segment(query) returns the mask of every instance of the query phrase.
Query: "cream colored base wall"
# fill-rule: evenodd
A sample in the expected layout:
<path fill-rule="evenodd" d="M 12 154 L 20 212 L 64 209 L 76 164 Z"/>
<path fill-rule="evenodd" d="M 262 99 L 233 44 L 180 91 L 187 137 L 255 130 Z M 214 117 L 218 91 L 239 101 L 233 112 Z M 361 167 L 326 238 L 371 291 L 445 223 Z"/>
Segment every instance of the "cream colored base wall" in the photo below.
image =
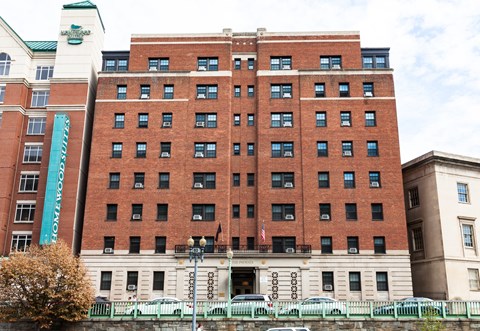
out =
<path fill-rule="evenodd" d="M 386 255 L 356 255 L 340 254 L 324 255 L 314 252 L 309 256 L 295 256 L 284 254 L 271 254 L 267 257 L 233 257 L 232 262 L 232 270 L 249 270 L 255 273 L 254 291 L 258 293 L 269 294 L 276 300 L 300 300 L 312 296 L 328 296 L 341 300 L 394 300 L 413 295 L 409 255 L 404 251 Z M 162 296 L 171 296 L 186 300 L 192 300 L 194 263 L 189 261 L 188 256 L 180 257 L 172 252 L 165 254 L 142 254 L 138 255 L 120 254 L 109 255 L 83 251 L 82 258 L 89 270 L 89 274 L 99 295 L 105 296 L 112 300 L 126 300 L 135 293 L 140 300 L 147 300 Z M 228 286 L 228 260 L 218 254 L 211 254 L 216 256 L 206 256 L 203 262 L 198 261 L 197 300 L 225 300 Z M 361 272 L 361 291 L 349 291 L 349 272 Z M 322 271 L 334 272 L 334 291 L 323 291 L 322 278 Z M 127 291 L 127 271 L 138 271 L 138 287 L 136 292 Z M 101 271 L 112 271 L 111 291 L 100 291 Z M 153 291 L 153 271 L 163 271 L 165 275 L 163 291 Z M 388 272 L 388 291 L 377 291 L 376 272 Z"/>
<path fill-rule="evenodd" d="M 446 268 L 448 277 L 447 281 L 448 291 L 448 299 L 453 300 L 464 300 L 475 301 L 480 300 L 480 289 L 470 289 L 470 285 L 469 278 L 468 269 L 480 269 L 480 261 L 476 260 L 446 260 L 445 263 Z"/>

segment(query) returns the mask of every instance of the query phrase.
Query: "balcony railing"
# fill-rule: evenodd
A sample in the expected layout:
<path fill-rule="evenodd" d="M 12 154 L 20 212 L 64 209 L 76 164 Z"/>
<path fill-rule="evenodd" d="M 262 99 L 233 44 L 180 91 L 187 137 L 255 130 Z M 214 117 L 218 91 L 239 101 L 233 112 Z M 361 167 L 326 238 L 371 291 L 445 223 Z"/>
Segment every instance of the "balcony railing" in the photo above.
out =
<path fill-rule="evenodd" d="M 311 254 L 311 245 L 297 245 L 294 247 L 284 247 L 272 245 L 241 245 L 237 246 L 227 245 L 215 245 L 211 246 L 207 245 L 205 248 L 205 253 L 212 253 L 225 254 L 230 248 L 236 255 L 237 253 L 246 255 L 253 254 L 277 253 L 296 254 Z M 175 245 L 175 253 L 178 254 L 189 253 L 189 245 Z"/>

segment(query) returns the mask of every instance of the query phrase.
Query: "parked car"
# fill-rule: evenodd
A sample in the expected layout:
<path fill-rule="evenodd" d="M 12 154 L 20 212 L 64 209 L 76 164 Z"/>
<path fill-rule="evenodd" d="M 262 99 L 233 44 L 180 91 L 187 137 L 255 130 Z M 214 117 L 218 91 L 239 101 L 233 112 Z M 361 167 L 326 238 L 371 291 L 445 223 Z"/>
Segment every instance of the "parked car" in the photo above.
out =
<path fill-rule="evenodd" d="M 326 314 L 346 314 L 346 304 L 329 297 L 318 296 L 320 297 L 311 297 L 297 303 L 290 303 L 284 304 L 279 313 L 283 315 L 298 315 L 300 311 L 302 314 L 309 315 L 321 315 L 325 311 Z"/>
<path fill-rule="evenodd" d="M 280 327 L 278 328 L 270 328 L 267 330 L 265 331 L 310 331 L 310 329 L 306 327 Z"/>
<path fill-rule="evenodd" d="M 161 315 L 179 315 L 183 312 L 185 314 L 193 314 L 193 306 L 182 301 L 177 298 L 171 297 L 159 297 L 161 298 L 156 298 L 150 301 L 145 301 L 131 302 L 125 310 L 125 314 L 134 314 L 136 309 L 137 315 L 143 314 L 144 315 L 157 315 L 157 309 L 159 309 Z"/>
<path fill-rule="evenodd" d="M 395 303 L 398 315 L 418 315 L 418 308 L 420 307 L 422 314 L 431 313 L 438 315 L 442 315 L 442 307 L 445 303 L 434 301 L 430 298 L 420 297 L 408 297 L 398 301 Z M 373 311 L 374 315 L 393 315 L 395 308 L 393 303 L 391 304 L 385 305 L 374 309 Z M 444 309 L 447 309 L 446 305 Z"/>
<path fill-rule="evenodd" d="M 91 315 L 103 316 L 107 316 L 110 315 L 111 303 L 108 299 L 107 297 L 102 296 L 99 296 L 95 297 L 95 302 L 91 310 Z"/>
<path fill-rule="evenodd" d="M 252 309 L 256 315 L 265 315 L 273 313 L 273 303 L 271 298 L 269 295 L 259 294 L 244 294 L 235 296 L 231 301 L 231 310 L 232 314 L 239 315 L 246 315 L 251 314 Z M 226 315 L 228 307 L 227 308 L 228 302 L 220 302 L 209 307 L 208 313 L 213 314 Z"/>

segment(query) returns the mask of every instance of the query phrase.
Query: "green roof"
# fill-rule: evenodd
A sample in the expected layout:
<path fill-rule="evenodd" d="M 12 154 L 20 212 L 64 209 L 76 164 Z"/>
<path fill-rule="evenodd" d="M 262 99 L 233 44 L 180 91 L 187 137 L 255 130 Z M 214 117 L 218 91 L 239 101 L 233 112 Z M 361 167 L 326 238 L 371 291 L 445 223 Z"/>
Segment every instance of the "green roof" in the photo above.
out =
<path fill-rule="evenodd" d="M 97 7 L 96 5 L 89 1 L 83 1 L 79 2 L 70 4 L 67 4 L 62 7 L 65 9 L 86 9 L 91 8 L 96 9 Z"/>
<path fill-rule="evenodd" d="M 57 42 L 55 41 L 24 41 L 25 44 L 33 51 L 56 51 L 57 47 Z"/>

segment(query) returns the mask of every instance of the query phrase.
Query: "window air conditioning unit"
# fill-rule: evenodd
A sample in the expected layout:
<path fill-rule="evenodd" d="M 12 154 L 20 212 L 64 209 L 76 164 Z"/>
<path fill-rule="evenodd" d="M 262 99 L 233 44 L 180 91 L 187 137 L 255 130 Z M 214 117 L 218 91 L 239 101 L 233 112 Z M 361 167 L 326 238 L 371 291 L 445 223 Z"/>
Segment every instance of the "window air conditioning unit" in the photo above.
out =
<path fill-rule="evenodd" d="M 349 248 L 348 251 L 349 254 L 356 254 L 358 253 L 358 249 L 356 248 Z"/>
<path fill-rule="evenodd" d="M 194 188 L 203 188 L 203 184 L 201 183 L 196 182 L 198 183 L 194 183 Z"/>
<path fill-rule="evenodd" d="M 377 187 L 378 189 L 379 185 L 379 182 L 371 182 L 370 186 L 373 187 Z"/>
<path fill-rule="evenodd" d="M 282 69 L 285 70 L 291 70 L 291 66 L 289 65 L 283 65 Z"/>
<path fill-rule="evenodd" d="M 293 188 L 293 183 L 291 182 L 286 182 L 284 185 L 285 188 Z"/>
<path fill-rule="evenodd" d="M 137 189 L 144 188 L 144 187 L 143 183 L 135 183 L 134 187 Z"/>
<path fill-rule="evenodd" d="M 196 122 L 196 127 L 205 127 L 205 122 Z"/>
<path fill-rule="evenodd" d="M 332 69 L 341 69 L 341 68 L 340 64 L 333 64 L 332 67 Z"/>
<path fill-rule="evenodd" d="M 161 155 L 162 158 L 169 158 L 170 157 L 170 153 L 168 152 L 162 152 Z"/>
<path fill-rule="evenodd" d="M 200 215 L 193 215 L 193 220 L 202 220 L 202 216 Z"/>
<path fill-rule="evenodd" d="M 198 94 L 197 97 L 197 99 L 206 99 L 206 95 L 204 94 Z"/>
<path fill-rule="evenodd" d="M 140 220 L 141 219 L 141 215 L 139 214 L 133 214 L 132 217 L 132 219 L 136 220 Z"/>
<path fill-rule="evenodd" d="M 352 151 L 348 150 L 344 151 L 343 152 L 343 156 L 352 156 Z"/>
<path fill-rule="evenodd" d="M 342 121 L 341 124 L 341 126 L 350 126 L 350 121 Z"/>
<path fill-rule="evenodd" d="M 287 253 L 294 253 L 295 251 L 295 249 L 293 248 L 286 248 L 285 251 Z"/>
<path fill-rule="evenodd" d="M 156 67 L 151 67 L 150 66 L 149 71 L 158 71 L 158 68 Z"/>
<path fill-rule="evenodd" d="M 292 127 L 292 122 L 284 122 L 283 125 L 283 127 Z"/>
<path fill-rule="evenodd" d="M 323 286 L 324 291 L 332 291 L 333 289 L 333 285 L 330 285 L 328 284 Z"/>
<path fill-rule="evenodd" d="M 204 156 L 203 152 L 195 152 L 195 158 L 203 158 Z"/>
<path fill-rule="evenodd" d="M 140 99 L 149 99 L 150 96 L 147 94 L 141 94 Z"/>
<path fill-rule="evenodd" d="M 104 251 L 105 254 L 113 254 L 114 251 L 113 248 L 105 248 Z"/>
<path fill-rule="evenodd" d="M 322 214 L 321 217 L 322 220 L 330 220 L 330 215 L 328 214 Z"/>
<path fill-rule="evenodd" d="M 283 93 L 283 98 L 291 98 L 291 96 L 292 98 L 291 93 Z"/>
<path fill-rule="evenodd" d="M 128 291 L 135 291 L 136 289 L 136 285 L 128 285 L 127 288 Z"/>
<path fill-rule="evenodd" d="M 365 92 L 364 95 L 366 97 L 373 97 L 373 93 L 371 92 Z"/>
<path fill-rule="evenodd" d="M 165 127 L 171 127 L 171 122 L 166 121 L 168 122 L 163 122 L 162 126 Z"/>
<path fill-rule="evenodd" d="M 294 215 L 290 214 L 286 214 L 288 215 L 285 215 L 285 219 L 288 220 L 294 220 Z"/>
<path fill-rule="evenodd" d="M 207 69 L 207 67 L 205 66 L 199 66 L 198 69 L 198 71 L 206 71 Z"/>
<path fill-rule="evenodd" d="M 292 152 L 288 151 L 287 151 L 285 152 L 284 153 L 284 157 L 293 157 L 293 156 Z"/>

